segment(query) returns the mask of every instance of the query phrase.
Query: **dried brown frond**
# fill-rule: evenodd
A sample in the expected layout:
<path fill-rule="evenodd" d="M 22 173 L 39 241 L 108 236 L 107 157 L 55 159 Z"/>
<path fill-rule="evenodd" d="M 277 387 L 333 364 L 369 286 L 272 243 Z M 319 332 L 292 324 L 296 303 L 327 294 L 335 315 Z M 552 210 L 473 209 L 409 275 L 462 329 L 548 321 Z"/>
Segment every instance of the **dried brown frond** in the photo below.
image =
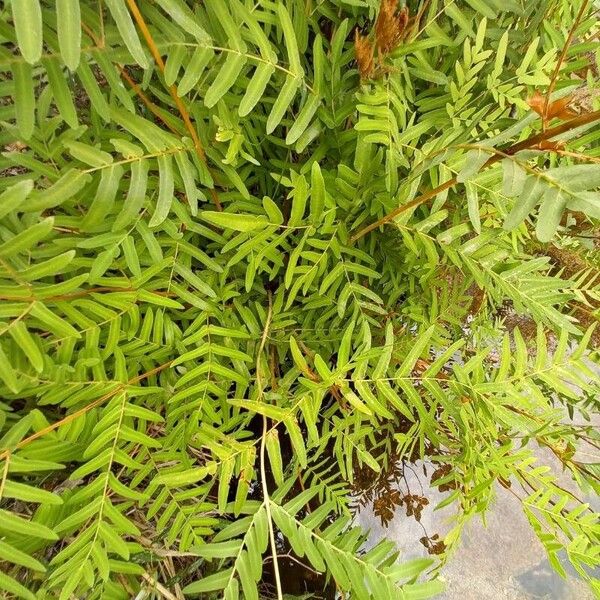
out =
<path fill-rule="evenodd" d="M 409 18 L 408 8 L 405 6 L 397 13 L 398 0 L 382 0 L 378 17 L 375 24 L 375 43 L 380 55 L 388 54 L 395 49 L 402 40 L 405 33 Z"/>
<path fill-rule="evenodd" d="M 420 538 L 420 542 L 424 545 L 430 555 L 438 555 L 443 554 L 446 549 L 446 546 L 443 540 L 440 539 L 439 534 L 436 534 L 430 537 L 426 536 Z"/>
<path fill-rule="evenodd" d="M 355 29 L 355 54 L 361 79 L 367 79 L 379 76 L 386 72 L 386 67 L 381 64 L 383 59 L 397 47 L 410 33 L 409 24 L 415 25 L 414 20 L 409 19 L 409 8 L 405 6 L 398 11 L 398 0 L 381 0 L 379 14 L 370 34 L 374 34 L 374 43 L 369 40 L 369 35 L 363 35 Z M 376 67 L 374 55 L 377 48 L 377 58 L 379 63 Z M 421 13 L 417 16 L 420 18 Z"/>
<path fill-rule="evenodd" d="M 577 115 L 577 112 L 570 106 L 575 96 L 570 95 L 546 104 L 546 99 L 537 89 L 532 96 L 527 99 L 528 105 L 546 121 L 556 118 L 563 120 L 567 120 Z"/>
<path fill-rule="evenodd" d="M 356 29 L 354 42 L 356 59 L 360 76 L 363 80 L 371 77 L 374 72 L 374 49 L 367 36 L 361 35 L 358 29 Z"/>

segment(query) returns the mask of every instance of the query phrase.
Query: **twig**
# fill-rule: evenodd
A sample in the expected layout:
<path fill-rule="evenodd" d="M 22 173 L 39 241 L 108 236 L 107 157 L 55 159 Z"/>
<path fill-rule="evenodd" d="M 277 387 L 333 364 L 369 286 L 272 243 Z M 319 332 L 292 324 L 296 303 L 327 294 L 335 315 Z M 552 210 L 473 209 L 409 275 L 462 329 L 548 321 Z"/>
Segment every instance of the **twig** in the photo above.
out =
<path fill-rule="evenodd" d="M 588 124 L 600 119 L 600 109 L 592 112 L 582 114 L 545 131 L 526 139 L 519 143 L 515 144 L 503 152 L 509 154 L 514 154 L 522 150 L 534 147 L 541 142 L 552 138 L 569 131 Z"/>
<path fill-rule="evenodd" d="M 143 573 L 142 578 L 154 589 L 159 592 L 162 596 L 168 600 L 178 600 L 176 596 L 175 596 L 164 586 L 154 578 L 147 573 Z"/>

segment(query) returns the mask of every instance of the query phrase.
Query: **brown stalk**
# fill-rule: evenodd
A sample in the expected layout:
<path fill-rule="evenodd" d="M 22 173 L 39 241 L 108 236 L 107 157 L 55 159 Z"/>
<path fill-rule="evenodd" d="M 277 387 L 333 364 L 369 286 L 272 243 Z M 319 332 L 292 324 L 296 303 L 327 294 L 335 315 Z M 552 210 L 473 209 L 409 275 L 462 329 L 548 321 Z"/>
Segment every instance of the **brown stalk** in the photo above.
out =
<path fill-rule="evenodd" d="M 585 113 L 540 133 L 530 137 L 523 141 L 512 146 L 505 151 L 506 154 L 514 154 L 520 151 L 537 146 L 541 142 L 552 138 L 576 128 L 586 125 L 600 119 L 600 109 L 589 113 Z"/>
<path fill-rule="evenodd" d="M 557 126 L 528 138 L 507 148 L 503 151 L 489 158 L 486 163 L 482 166 L 482 170 L 500 161 L 507 155 L 511 156 L 520 151 L 538 146 L 541 142 L 581 126 L 600 120 L 600 110 L 576 117 Z M 457 179 L 454 177 L 434 189 L 425 192 L 410 202 L 395 209 L 386 215 L 352 235 L 349 241 L 352 244 L 373 230 L 391 221 L 401 214 L 428 201 L 457 183 Z"/>
<path fill-rule="evenodd" d="M 188 111 L 184 103 L 177 93 L 177 86 L 174 84 L 168 87 L 169 92 L 174 101 L 188 131 L 192 139 L 196 153 L 201 161 L 208 167 L 206 154 L 195 128 L 192 122 Z M 164 73 L 165 69 L 165 64 L 155 41 L 136 3 L 136 0 L 126 0 L 129 8 L 161 72 Z M 216 190 L 210 188 L 210 193 L 218 211 L 222 209 Z"/>
<path fill-rule="evenodd" d="M 168 362 L 158 366 L 140 375 L 133 377 L 124 384 L 120 384 L 113 390 L 104 395 L 80 409 L 72 413 L 25 438 L 18 443 L 13 450 L 7 449 L 0 453 L 0 460 L 6 459 L 14 450 L 18 450 L 39 438 L 72 421 L 96 407 L 102 404 L 124 390 L 126 386 L 136 384 L 162 371 L 170 366 L 173 361 Z"/>
<path fill-rule="evenodd" d="M 142 101 L 147 108 L 172 132 L 177 135 L 181 135 L 181 132 L 174 128 L 163 115 L 160 108 L 154 103 L 150 99 L 141 89 L 134 79 L 129 74 L 127 70 L 124 66 L 118 65 L 122 78 L 125 79 L 130 86 Z"/>
<path fill-rule="evenodd" d="M 181 132 L 174 129 L 172 125 L 165 119 L 159 107 L 154 103 L 150 99 L 141 89 L 123 65 L 117 63 L 116 66 L 119 70 L 121 76 L 130 86 L 148 109 L 164 124 L 174 133 L 181 136 Z M 87 24 L 82 22 L 82 28 L 94 43 L 96 48 L 100 49 L 104 48 L 104 43 L 93 31 Z"/>

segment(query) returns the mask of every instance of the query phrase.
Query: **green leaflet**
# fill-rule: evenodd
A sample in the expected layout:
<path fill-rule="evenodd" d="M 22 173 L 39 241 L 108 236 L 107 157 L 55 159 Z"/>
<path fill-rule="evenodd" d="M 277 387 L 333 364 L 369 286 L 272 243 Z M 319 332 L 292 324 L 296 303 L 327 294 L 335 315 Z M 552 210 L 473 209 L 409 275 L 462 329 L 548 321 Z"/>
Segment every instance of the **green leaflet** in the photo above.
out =
<path fill-rule="evenodd" d="M 7 258 L 30 249 L 41 240 L 47 237 L 52 230 L 54 223 L 54 217 L 49 217 L 43 220 L 13 236 L 12 238 L 0 244 L 0 258 Z"/>
<path fill-rule="evenodd" d="M 41 351 L 30 332 L 28 331 L 26 325 L 20 321 L 18 322 L 13 322 L 8 330 L 8 332 L 18 346 L 27 358 L 33 368 L 39 373 L 43 371 L 44 367 L 44 359 Z"/>
<path fill-rule="evenodd" d="M 288 76 L 279 93 L 274 103 L 268 118 L 266 128 L 267 135 L 268 134 L 272 133 L 281 121 L 290 104 L 293 100 L 300 85 L 300 80 L 295 77 Z"/>
<path fill-rule="evenodd" d="M 204 98 L 204 102 L 209 108 L 215 105 L 234 84 L 246 62 L 246 58 L 243 54 L 232 53 L 227 55 L 223 64 L 218 74 L 208 90 Z"/>
<path fill-rule="evenodd" d="M 29 536 L 49 540 L 55 540 L 59 538 L 51 529 L 40 523 L 35 523 L 24 519 L 2 509 L 0 509 L 0 529 L 20 535 Z"/>
<path fill-rule="evenodd" d="M 60 337 L 80 337 L 79 332 L 70 324 L 54 313 L 45 305 L 39 302 L 34 302 L 31 307 L 30 314 L 41 322 L 51 331 Z"/>
<path fill-rule="evenodd" d="M 7 356 L 4 352 L 0 346 L 0 377 L 6 385 L 9 390 L 13 393 L 17 393 L 19 389 L 18 383 L 10 361 Z"/>
<path fill-rule="evenodd" d="M 277 14 L 283 33 L 291 71 L 297 76 L 301 76 L 303 73 L 296 37 L 292 21 L 289 14 L 288 10 L 285 5 L 281 3 L 277 5 Z"/>
<path fill-rule="evenodd" d="M 42 61 L 47 73 L 49 84 L 52 91 L 55 103 L 62 117 L 71 128 L 76 128 L 78 125 L 77 113 L 72 98 L 72 93 L 67 84 L 60 66 L 58 59 L 49 58 Z"/>
<path fill-rule="evenodd" d="M 36 596 L 24 586 L 8 575 L 0 572 L 0 589 L 1 589 L 15 595 L 15 596 L 19 598 L 23 598 L 27 600 L 35 600 Z"/>
<path fill-rule="evenodd" d="M 5 483 L 3 491 L 3 496 L 7 498 L 13 498 L 29 502 L 59 505 L 63 503 L 62 499 L 58 496 L 54 494 L 38 488 L 8 480 Z"/>
<path fill-rule="evenodd" d="M 541 172 L 526 173 L 523 167 L 506 158 L 503 162 L 504 172 L 504 192 L 509 195 L 518 195 L 513 208 L 505 220 L 505 228 L 509 230 L 514 228 L 530 214 L 541 199 L 541 204 L 536 223 L 536 235 L 541 242 L 548 242 L 553 238 L 567 206 L 579 206 L 583 213 L 593 216 L 596 212 L 593 200 L 595 194 L 584 190 L 596 187 L 600 184 L 600 169 L 595 165 L 575 165 L 567 167 L 560 167 Z"/>
<path fill-rule="evenodd" d="M 133 163 L 131 167 L 131 176 L 128 191 L 121 210 L 117 216 L 113 225 L 113 231 L 118 231 L 127 226 L 134 220 L 139 213 L 146 199 L 146 192 L 148 181 L 148 176 L 149 166 L 147 161 L 139 160 Z"/>
<path fill-rule="evenodd" d="M 524 220 L 537 204 L 544 191 L 542 185 L 537 178 L 528 178 L 521 194 L 516 200 L 513 208 L 506 218 L 504 224 L 504 228 L 508 230 L 514 229 L 517 226 Z"/>
<path fill-rule="evenodd" d="M 229 569 L 224 571 L 203 577 L 202 579 L 187 585 L 183 590 L 185 594 L 191 595 L 223 589 L 223 588 L 230 578 L 233 569 Z"/>
<path fill-rule="evenodd" d="M 275 70 L 273 65 L 266 63 L 262 63 L 257 66 L 250 82 L 240 103 L 238 110 L 240 116 L 244 117 L 250 114 L 263 95 L 268 84 Z"/>
<path fill-rule="evenodd" d="M 222 228 L 245 232 L 254 230 L 265 226 L 268 222 L 262 217 L 251 215 L 231 214 L 209 211 L 204 211 L 200 214 L 202 219 Z"/>
<path fill-rule="evenodd" d="M 33 71 L 31 66 L 24 62 L 16 62 L 12 70 L 15 88 L 15 107 L 16 119 L 19 130 L 24 139 L 30 139 L 34 130 L 35 120 L 35 105 L 34 88 Z"/>
<path fill-rule="evenodd" d="M 230 43 L 231 47 L 236 53 L 241 53 L 245 51 L 246 46 L 242 39 L 240 28 L 236 23 L 233 16 L 227 8 L 227 3 L 215 3 L 210 5 L 211 10 L 223 29 L 226 37 Z"/>
<path fill-rule="evenodd" d="M 270 222 L 279 225 L 284 222 L 284 217 L 279 207 L 272 199 L 267 196 L 263 197 L 263 207 L 265 211 Z"/>
<path fill-rule="evenodd" d="M 85 186 L 87 182 L 91 179 L 89 175 L 77 169 L 67 169 L 63 175 L 51 186 L 47 189 L 43 190 L 37 190 L 32 193 L 25 207 L 26 212 L 36 212 L 55 207 L 70 199 Z"/>
<path fill-rule="evenodd" d="M 480 209 L 477 189 L 471 182 L 466 182 L 465 187 L 469 218 L 476 233 L 481 233 Z"/>
<path fill-rule="evenodd" d="M 471 150 L 466 154 L 463 167 L 459 172 L 457 176 L 457 181 L 460 183 L 464 183 L 480 170 L 488 159 L 490 155 L 482 149 L 474 149 L 476 150 Z"/>
<path fill-rule="evenodd" d="M 100 224 L 107 216 L 111 212 L 116 199 L 119 186 L 124 170 L 121 165 L 111 165 L 102 170 L 101 179 L 98 188 L 87 213 L 82 221 L 81 226 L 82 230 L 90 229 Z"/>
<path fill-rule="evenodd" d="M 566 198 L 562 196 L 559 190 L 555 188 L 550 188 L 545 191 L 541 204 L 536 225 L 536 234 L 538 239 L 543 242 L 548 242 L 553 238 L 561 219 L 566 203 Z"/>
<path fill-rule="evenodd" d="M 125 3 L 118 0 L 106 0 L 106 3 L 117 25 L 119 32 L 131 55 L 140 67 L 146 69 L 150 66 L 137 34 L 135 26 Z"/>
<path fill-rule="evenodd" d="M 8 187 L 5 191 L 0 194 L 0 218 L 2 218 L 22 205 L 22 204 L 33 189 L 33 180 L 26 179 Z"/>
<path fill-rule="evenodd" d="M 162 155 L 158 157 L 159 177 L 159 188 L 156 208 L 149 223 L 149 227 L 154 227 L 162 223 L 168 216 L 173 200 L 174 182 L 173 178 L 172 159 L 171 155 Z"/>
<path fill-rule="evenodd" d="M 206 42 L 210 39 L 207 33 L 199 24 L 192 12 L 182 0 L 166 0 L 160 5 L 172 19 L 183 29 L 191 34 L 200 42 Z"/>
<path fill-rule="evenodd" d="M 100 117 L 105 121 L 110 121 L 110 108 L 97 82 L 89 65 L 85 62 L 80 62 L 77 71 L 77 75 L 89 98 L 92 105 Z"/>
<path fill-rule="evenodd" d="M 187 55 L 187 48 L 184 46 L 176 46 L 167 58 L 164 75 L 166 84 L 170 86 L 174 84 L 177 78 L 178 74 L 183 62 Z"/>
<path fill-rule="evenodd" d="M 276 429 L 273 429 L 267 432 L 266 443 L 266 448 L 268 453 L 270 465 L 273 472 L 273 476 L 277 485 L 283 484 L 284 480 L 284 472 L 278 433 Z"/>
<path fill-rule="evenodd" d="M 321 101 L 319 97 L 315 95 L 311 95 L 300 111 L 292 127 L 290 128 L 286 137 L 286 144 L 290 145 L 296 142 L 305 131 L 314 115 Z"/>
<path fill-rule="evenodd" d="M 318 225 L 320 221 L 323 210 L 325 206 L 325 199 L 326 191 L 323 176 L 319 164 L 314 162 L 311 168 L 311 175 L 310 210 L 311 220 L 314 225 Z"/>
<path fill-rule="evenodd" d="M 23 552 L 3 541 L 0 541 L 0 559 L 29 568 L 43 573 L 46 569 L 42 563 Z"/>
<path fill-rule="evenodd" d="M 111 155 L 96 148 L 74 141 L 72 141 L 65 144 L 72 156 L 90 166 L 100 168 L 108 165 L 112 163 L 113 159 Z"/>
<path fill-rule="evenodd" d="M 78 0 L 57 0 L 56 6 L 57 30 L 60 50 L 63 61 L 72 72 L 76 71 L 80 62 L 81 30 L 80 7 Z"/>
<path fill-rule="evenodd" d="M 595 218 L 600 218 L 600 195 L 596 192 L 579 193 L 575 198 L 567 199 L 567 207 L 572 210 L 580 211 L 589 216 Z"/>
<path fill-rule="evenodd" d="M 224 542 L 217 542 L 213 544 L 197 547 L 193 550 L 198 553 L 198 555 L 211 559 L 216 558 L 224 558 L 236 556 L 239 552 L 241 545 L 240 540 L 232 540 Z"/>
<path fill-rule="evenodd" d="M 31 64 L 37 63 L 41 57 L 42 49 L 42 14 L 39 0 L 24 0 L 11 3 L 12 14 L 17 41 L 22 55 L 27 62 Z"/>
<path fill-rule="evenodd" d="M 210 48 L 198 46 L 192 55 L 177 86 L 177 94 L 181 97 L 189 93 L 201 78 L 204 71 L 214 56 L 214 51 Z"/>
<path fill-rule="evenodd" d="M 242 15 L 244 21 L 248 28 L 252 38 L 253 43 L 258 47 L 262 58 L 274 64 L 277 64 L 277 54 L 274 49 L 272 43 L 270 42 L 257 17 L 261 14 L 255 10 L 250 10 L 239 0 L 230 0 L 232 11 L 235 15 Z"/>

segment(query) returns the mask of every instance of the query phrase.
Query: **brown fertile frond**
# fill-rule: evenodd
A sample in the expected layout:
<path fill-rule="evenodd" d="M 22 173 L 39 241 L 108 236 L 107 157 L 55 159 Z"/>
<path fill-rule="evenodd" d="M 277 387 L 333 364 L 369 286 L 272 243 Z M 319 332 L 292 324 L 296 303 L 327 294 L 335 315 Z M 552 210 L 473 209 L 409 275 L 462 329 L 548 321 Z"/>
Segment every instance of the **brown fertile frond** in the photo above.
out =
<path fill-rule="evenodd" d="M 367 36 L 362 36 L 357 28 L 355 34 L 354 47 L 355 45 L 355 54 L 359 72 L 361 79 L 367 79 L 371 77 L 374 71 L 374 49 Z"/>
<path fill-rule="evenodd" d="M 379 13 L 375 25 L 375 44 L 380 54 L 388 54 L 395 49 L 402 40 L 409 20 L 409 15 L 408 8 L 405 6 L 397 13 L 398 0 L 382 0 Z"/>

